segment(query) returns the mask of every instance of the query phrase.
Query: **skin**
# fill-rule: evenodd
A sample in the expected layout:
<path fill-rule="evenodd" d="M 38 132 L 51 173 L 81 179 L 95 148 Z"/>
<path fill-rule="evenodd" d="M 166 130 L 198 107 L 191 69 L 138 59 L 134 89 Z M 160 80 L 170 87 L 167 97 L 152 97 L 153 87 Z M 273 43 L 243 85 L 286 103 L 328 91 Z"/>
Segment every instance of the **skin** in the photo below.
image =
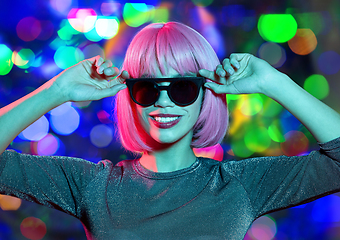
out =
<path fill-rule="evenodd" d="M 190 145 L 192 140 L 193 132 L 193 128 L 198 118 L 203 96 L 203 90 L 201 89 L 197 100 L 193 104 L 183 107 L 177 105 L 171 101 L 166 91 L 161 91 L 159 99 L 154 105 L 147 107 L 143 107 L 137 104 L 136 105 L 139 120 L 141 123 L 144 129 L 149 135 L 154 146 L 158 146 L 156 151 L 144 153 L 140 159 L 141 165 L 150 170 L 156 172 L 167 172 L 174 171 L 188 167 L 195 162 L 196 158 Z M 167 129 L 161 129 L 155 126 L 151 120 L 150 115 L 158 113 L 165 113 L 169 114 L 182 115 L 181 119 L 177 125 Z M 177 71 L 169 67 L 167 75 L 162 75 L 159 70 L 155 77 L 159 78 L 174 77 L 180 75 Z M 171 82 L 162 82 L 158 84 L 167 86 Z"/>
<path fill-rule="evenodd" d="M 332 140 L 340 136 L 340 115 L 331 108 L 311 95 L 298 85 L 288 76 L 278 71 L 265 61 L 250 54 L 231 54 L 230 57 L 223 60 L 223 64 L 218 66 L 215 71 L 209 71 L 203 68 L 198 72 L 203 76 L 217 82 L 215 83 L 206 83 L 205 86 L 215 92 L 221 94 L 240 94 L 261 93 L 266 95 L 279 103 L 294 115 L 311 133 L 321 144 Z"/>
<path fill-rule="evenodd" d="M 222 65 L 217 66 L 215 72 L 204 69 L 199 70 L 200 75 L 214 81 L 204 84 L 207 88 L 219 94 L 233 94 L 262 93 L 270 97 L 282 105 L 304 124 L 319 142 L 328 142 L 340 136 L 340 115 L 335 111 L 305 91 L 286 75 L 278 71 L 266 62 L 249 54 L 233 54 L 228 58 L 224 59 Z M 91 101 L 114 95 L 126 87 L 123 83 L 130 75 L 124 71 L 119 75 L 118 69 L 112 67 L 112 63 L 99 57 L 95 57 L 81 62 L 53 78 L 31 93 L 12 103 L 0 109 L 0 154 L 4 151 L 15 137 L 24 129 L 47 112 L 65 102 L 70 101 Z M 143 166 L 151 170 L 164 172 L 178 170 L 190 166 L 195 158 L 190 147 L 191 136 L 192 132 L 190 128 L 196 116 L 184 125 L 183 137 L 175 131 L 167 136 L 161 132 L 155 134 L 152 125 L 145 119 L 146 130 L 150 124 L 150 136 L 164 146 L 162 150 L 151 153 L 144 154 L 140 160 Z M 172 106 L 168 101 L 165 91 L 158 102 L 152 109 L 172 109 L 185 112 L 184 108 L 180 110 L 176 106 Z M 165 159 L 180 159 L 170 163 Z M 141 111 L 141 120 L 146 116 Z"/>
<path fill-rule="evenodd" d="M 126 84 L 121 84 L 129 77 L 127 72 L 123 72 L 118 76 L 119 72 L 117 68 L 112 67 L 112 63 L 103 59 L 99 56 L 85 60 L 65 70 L 53 78 L 31 93 L 0 109 L 0 133 L 2 133 L 0 139 L 0 153 L 2 153 L 19 133 L 43 115 L 52 109 L 68 101 L 88 101 L 97 100 L 106 97 L 115 95 L 120 90 L 126 88 Z M 118 78 L 112 79 L 114 77 Z"/>

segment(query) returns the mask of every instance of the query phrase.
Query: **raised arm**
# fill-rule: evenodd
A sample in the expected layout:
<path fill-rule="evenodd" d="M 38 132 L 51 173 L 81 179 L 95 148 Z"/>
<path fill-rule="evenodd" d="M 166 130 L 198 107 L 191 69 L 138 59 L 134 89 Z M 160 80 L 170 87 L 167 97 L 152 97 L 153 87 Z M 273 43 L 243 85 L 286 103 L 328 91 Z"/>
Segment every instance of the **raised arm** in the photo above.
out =
<path fill-rule="evenodd" d="M 298 85 L 288 76 L 278 71 L 265 61 L 250 54 L 231 54 L 230 59 L 226 58 L 221 65 L 217 66 L 215 72 L 202 69 L 198 72 L 203 76 L 214 81 L 204 85 L 219 94 L 223 93 L 228 94 L 239 94 L 262 93 L 273 99 L 279 103 L 289 111 L 311 132 L 318 142 L 323 143 L 330 141 L 340 136 L 340 115 L 331 108 L 311 95 Z"/>
<path fill-rule="evenodd" d="M 15 137 L 23 130 L 50 110 L 67 101 L 82 101 L 97 100 L 106 97 L 115 95 L 120 90 L 126 87 L 123 83 L 124 79 L 129 78 L 128 73 L 124 71 L 122 74 L 113 80 L 108 81 L 119 74 L 118 68 L 113 68 L 111 61 L 105 61 L 98 56 L 93 58 L 85 60 L 65 70 L 55 77 L 50 80 L 34 91 L 14 102 L 0 109 L 0 154 L 4 151 Z"/>

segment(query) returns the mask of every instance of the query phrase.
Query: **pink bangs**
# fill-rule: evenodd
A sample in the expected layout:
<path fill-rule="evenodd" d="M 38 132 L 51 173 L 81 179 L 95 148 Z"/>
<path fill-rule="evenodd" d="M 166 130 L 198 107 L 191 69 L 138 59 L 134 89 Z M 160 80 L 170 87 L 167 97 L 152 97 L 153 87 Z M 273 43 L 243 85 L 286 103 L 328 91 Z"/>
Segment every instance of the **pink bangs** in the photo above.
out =
<path fill-rule="evenodd" d="M 122 69 L 128 71 L 131 78 L 137 78 L 143 76 L 154 76 L 159 71 L 164 75 L 168 74 L 168 65 L 184 76 L 189 73 L 196 73 L 201 69 L 215 70 L 217 65 L 220 64 L 215 52 L 210 45 L 198 32 L 183 24 L 174 22 L 164 23 L 159 23 L 151 24 L 142 29 L 134 38 L 130 44 L 126 54 Z M 200 115 L 194 127 L 194 134 L 191 146 L 195 148 L 199 148 L 211 146 L 221 142 L 226 133 L 228 126 L 228 113 L 225 96 L 216 94 L 206 89 Z M 147 141 L 147 134 L 140 125 L 134 108 L 134 104 L 129 96 L 128 90 L 126 89 L 117 94 L 115 110 L 117 117 L 118 131 L 122 145 L 128 150 L 134 152 L 147 152 L 153 150 L 152 146 L 148 146 Z"/>

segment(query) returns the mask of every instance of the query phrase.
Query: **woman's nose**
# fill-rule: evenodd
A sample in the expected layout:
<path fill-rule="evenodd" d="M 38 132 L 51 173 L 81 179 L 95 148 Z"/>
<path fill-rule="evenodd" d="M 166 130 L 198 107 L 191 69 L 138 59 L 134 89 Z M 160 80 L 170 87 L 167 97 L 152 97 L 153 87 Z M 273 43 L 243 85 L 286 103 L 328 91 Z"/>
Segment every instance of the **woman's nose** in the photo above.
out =
<path fill-rule="evenodd" d="M 168 95 L 166 90 L 161 90 L 160 93 L 159 99 L 156 101 L 155 106 L 158 107 L 173 107 L 175 105 L 171 100 Z"/>

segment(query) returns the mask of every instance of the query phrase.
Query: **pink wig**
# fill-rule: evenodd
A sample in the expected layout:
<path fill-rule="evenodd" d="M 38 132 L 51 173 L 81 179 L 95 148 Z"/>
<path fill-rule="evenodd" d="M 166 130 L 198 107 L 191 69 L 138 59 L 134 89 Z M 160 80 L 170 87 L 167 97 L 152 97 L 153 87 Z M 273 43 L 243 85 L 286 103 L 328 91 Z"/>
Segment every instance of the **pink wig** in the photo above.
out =
<path fill-rule="evenodd" d="M 166 23 L 157 23 L 151 24 L 142 29 L 134 38 L 130 44 L 126 54 L 122 69 L 129 73 L 131 78 L 137 78 L 143 75 L 156 75 L 158 68 L 162 74 L 166 76 L 168 69 L 166 66 L 170 66 L 182 75 L 190 73 L 197 73 L 201 69 L 215 70 L 217 65 L 220 64 L 218 57 L 206 39 L 193 29 L 183 24 L 175 22 L 170 22 Z M 216 94 L 207 89 L 205 93 L 199 117 L 195 125 L 191 147 L 196 148 L 201 148 L 211 146 L 221 142 L 226 133 L 228 126 L 228 113 L 225 94 Z M 130 98 L 127 88 L 117 94 L 115 109 L 117 117 L 119 134 L 122 145 L 128 150 L 134 152 L 149 152 L 155 150 L 147 141 L 149 137 L 141 125 L 138 120 L 135 104 Z"/>

